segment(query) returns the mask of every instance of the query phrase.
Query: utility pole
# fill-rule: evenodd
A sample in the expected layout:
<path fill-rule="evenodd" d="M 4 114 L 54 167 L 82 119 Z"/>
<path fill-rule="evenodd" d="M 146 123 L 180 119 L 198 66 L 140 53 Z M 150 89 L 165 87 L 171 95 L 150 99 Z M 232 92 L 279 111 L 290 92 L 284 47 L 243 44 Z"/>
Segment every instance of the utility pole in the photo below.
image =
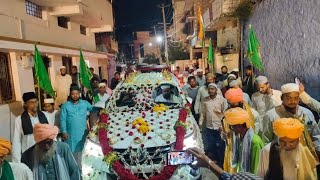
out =
<path fill-rule="evenodd" d="M 167 65 L 169 66 L 168 51 L 167 36 L 167 31 L 166 27 L 167 23 L 166 25 L 165 9 L 164 10 L 165 6 L 163 3 L 161 7 L 162 8 L 163 22 L 164 34 L 164 38 L 165 54 L 165 60 Z"/>

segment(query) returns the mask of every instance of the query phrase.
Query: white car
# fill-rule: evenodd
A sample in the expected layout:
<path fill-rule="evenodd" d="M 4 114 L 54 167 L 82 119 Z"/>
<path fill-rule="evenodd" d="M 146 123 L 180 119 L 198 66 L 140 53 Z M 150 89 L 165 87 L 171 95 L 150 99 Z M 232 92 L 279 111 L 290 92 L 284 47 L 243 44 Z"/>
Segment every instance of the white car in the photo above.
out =
<path fill-rule="evenodd" d="M 109 140 L 109 144 L 113 149 L 113 157 L 104 155 L 99 140 L 98 133 L 101 127 L 101 122 L 95 125 L 90 132 L 86 141 L 82 157 L 82 175 L 83 179 L 125 179 L 121 174 L 117 174 L 111 166 L 115 156 L 124 169 L 128 169 L 131 174 L 141 179 L 147 179 L 160 173 L 164 173 L 163 170 L 166 166 L 166 160 L 168 152 L 175 151 L 176 137 L 176 129 L 179 118 L 179 111 L 186 110 L 187 100 L 174 75 L 165 71 L 163 72 L 139 73 L 133 73 L 124 81 L 118 84 L 109 101 L 106 108 L 109 117 L 106 129 L 107 133 L 106 137 L 102 137 Z M 190 111 L 186 119 L 186 123 L 184 123 L 185 135 L 183 139 L 183 148 L 184 150 L 190 147 L 196 147 L 203 149 L 202 139 L 199 128 Z M 193 169 L 188 165 L 179 165 L 175 171 L 169 179 L 177 179 L 191 180 L 200 178 L 200 171 L 197 169 Z"/>

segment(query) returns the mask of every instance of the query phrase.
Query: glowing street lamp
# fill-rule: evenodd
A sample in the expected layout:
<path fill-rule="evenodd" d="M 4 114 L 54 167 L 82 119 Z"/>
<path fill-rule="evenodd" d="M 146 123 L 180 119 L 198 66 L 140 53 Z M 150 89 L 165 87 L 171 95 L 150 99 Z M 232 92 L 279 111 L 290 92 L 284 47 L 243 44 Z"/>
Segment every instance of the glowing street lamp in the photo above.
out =
<path fill-rule="evenodd" d="M 157 36 L 156 38 L 157 42 L 162 42 L 163 38 L 161 36 Z"/>
<path fill-rule="evenodd" d="M 154 45 L 150 42 L 149 45 L 150 46 Z"/>

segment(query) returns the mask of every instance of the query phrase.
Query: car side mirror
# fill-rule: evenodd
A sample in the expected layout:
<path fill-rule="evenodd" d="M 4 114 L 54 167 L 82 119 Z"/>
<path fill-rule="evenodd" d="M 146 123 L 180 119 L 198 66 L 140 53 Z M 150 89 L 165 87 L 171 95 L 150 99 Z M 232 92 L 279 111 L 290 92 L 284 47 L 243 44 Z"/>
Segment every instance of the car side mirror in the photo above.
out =
<path fill-rule="evenodd" d="M 188 97 L 186 97 L 187 102 L 191 104 L 192 104 L 192 98 Z"/>

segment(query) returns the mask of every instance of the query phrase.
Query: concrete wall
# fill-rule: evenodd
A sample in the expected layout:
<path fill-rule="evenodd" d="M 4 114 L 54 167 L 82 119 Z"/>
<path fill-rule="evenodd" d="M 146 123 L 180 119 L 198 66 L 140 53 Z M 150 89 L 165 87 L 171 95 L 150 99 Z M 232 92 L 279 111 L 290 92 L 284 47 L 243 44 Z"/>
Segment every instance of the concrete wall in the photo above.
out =
<path fill-rule="evenodd" d="M 261 54 L 266 71 L 266 74 L 275 88 L 279 89 L 282 84 L 294 81 L 294 77 L 299 77 L 306 86 L 306 91 L 316 98 L 320 100 L 320 52 L 319 48 L 320 44 L 320 9 L 320 0 L 265 0 L 257 6 L 254 13 L 249 22 L 252 24 L 261 43 Z M 247 42 L 247 37 L 245 37 L 245 42 Z M 245 32 L 247 36 L 247 29 Z"/>
<path fill-rule="evenodd" d="M 90 50 L 96 50 L 94 34 L 87 30 L 87 35 L 80 34 L 80 24 L 72 22 L 70 24 L 70 28 L 66 29 L 58 26 L 57 21 L 57 17 L 48 15 L 44 9 L 43 15 L 43 19 L 31 16 L 26 14 L 25 5 L 25 1 L 17 0 L 2 0 L 0 8 L 0 23 L 6 26 L 1 26 L 0 31 L 0 36 L 12 37 L 21 39 L 30 40 L 48 43 L 66 46 L 70 47 L 79 48 Z"/>

